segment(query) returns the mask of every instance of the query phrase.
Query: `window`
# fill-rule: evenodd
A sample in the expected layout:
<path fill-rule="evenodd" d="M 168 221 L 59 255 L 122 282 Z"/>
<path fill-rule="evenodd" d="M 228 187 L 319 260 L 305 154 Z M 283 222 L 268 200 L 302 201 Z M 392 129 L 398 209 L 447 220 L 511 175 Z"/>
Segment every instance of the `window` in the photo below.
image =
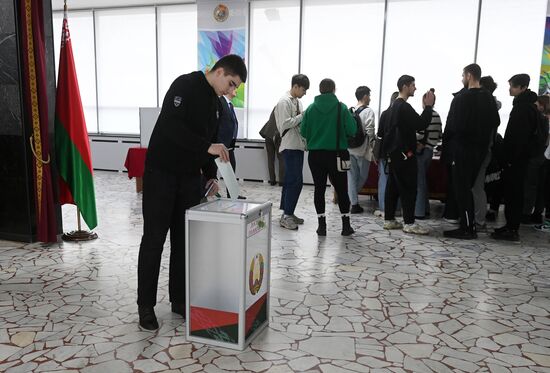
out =
<path fill-rule="evenodd" d="M 94 42 L 93 15 L 91 11 L 74 11 L 68 13 L 68 21 L 71 38 L 72 47 L 82 104 L 88 132 L 93 133 L 97 133 L 98 129 L 96 99 L 96 86 Z M 62 23 L 63 19 L 63 12 L 55 12 L 53 15 L 54 44 L 56 67 L 56 79 L 58 73 Z"/>
<path fill-rule="evenodd" d="M 180 75 L 197 70 L 197 7 L 195 3 L 190 5 L 164 6 L 157 7 L 158 25 L 158 57 L 159 97 L 158 102 L 161 107 L 165 95 L 172 82 Z"/>
<path fill-rule="evenodd" d="M 304 0 L 302 66 L 301 71 L 310 78 L 311 86 L 310 90 L 303 100 L 305 106 L 312 102 L 315 96 L 319 94 L 319 83 L 324 78 L 332 78 L 336 84 L 336 93 L 340 101 L 352 106 L 356 105 L 355 91 L 358 86 L 365 85 L 371 88 L 371 106 L 377 111 L 377 104 L 380 93 L 379 85 L 380 81 L 381 59 L 383 38 L 384 2 L 376 0 L 343 0 L 338 2 L 327 0 Z"/>
<path fill-rule="evenodd" d="M 435 88 L 436 100 L 435 109 L 441 116 L 444 124 L 453 97 L 452 93 L 462 89 L 461 81 L 463 68 L 474 61 L 478 8 L 478 0 L 421 0 L 417 1 L 403 0 L 389 0 L 388 7 L 382 97 L 382 111 L 388 106 L 391 93 L 397 90 L 397 80 L 402 74 L 412 75 L 416 80 L 417 94 L 408 100 L 419 113 L 422 109 L 422 95 L 431 88 Z"/>
<path fill-rule="evenodd" d="M 139 134 L 139 107 L 155 107 L 157 102 L 155 12 L 153 7 L 142 7 L 111 10 L 103 10 L 95 12 L 96 34 L 98 109 L 99 131 L 105 133 L 118 133 Z"/>
<path fill-rule="evenodd" d="M 538 87 L 545 27 L 547 0 L 525 0 L 520 2 L 511 0 L 483 0 L 482 5 L 478 51 L 478 62 L 481 66 L 483 75 L 491 75 L 499 86 L 493 94 L 503 103 L 500 111 L 501 123 L 498 132 L 504 134 L 512 106 L 513 97 L 509 97 L 509 87 L 508 80 L 514 75 L 520 73 L 526 73 L 530 75 L 531 79 L 530 89 L 538 93 Z"/>
<path fill-rule="evenodd" d="M 273 108 L 284 93 L 290 89 L 291 77 L 298 72 L 299 34 L 300 12 L 298 0 L 271 0 L 269 1 L 255 1 L 250 3 L 251 10 L 250 29 L 250 60 L 247 64 L 249 69 L 248 118 L 248 125 L 247 138 L 256 139 L 260 138 L 258 131 L 266 123 Z"/>

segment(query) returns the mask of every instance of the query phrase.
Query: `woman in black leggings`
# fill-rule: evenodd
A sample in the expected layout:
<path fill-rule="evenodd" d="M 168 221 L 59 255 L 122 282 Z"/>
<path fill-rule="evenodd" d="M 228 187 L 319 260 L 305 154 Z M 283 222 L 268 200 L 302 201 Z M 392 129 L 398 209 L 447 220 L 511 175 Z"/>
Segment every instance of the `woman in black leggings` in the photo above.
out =
<path fill-rule="evenodd" d="M 348 236 L 355 232 L 351 226 L 349 217 L 350 201 L 347 192 L 347 172 L 340 172 L 337 168 L 337 156 L 339 152 L 346 152 L 348 147 L 347 136 L 353 136 L 356 131 L 355 121 L 347 107 L 339 101 L 335 94 L 335 82 L 330 79 L 323 79 L 320 84 L 320 95 L 315 97 L 314 103 L 310 105 L 304 113 L 301 124 L 301 134 L 307 141 L 307 147 L 309 152 L 308 161 L 313 178 L 315 188 L 314 195 L 314 201 L 319 223 L 317 234 L 321 236 L 326 236 L 325 199 L 326 184 L 328 175 L 338 196 L 338 203 L 342 218 L 342 235 Z M 337 130 L 339 125 L 339 135 Z"/>

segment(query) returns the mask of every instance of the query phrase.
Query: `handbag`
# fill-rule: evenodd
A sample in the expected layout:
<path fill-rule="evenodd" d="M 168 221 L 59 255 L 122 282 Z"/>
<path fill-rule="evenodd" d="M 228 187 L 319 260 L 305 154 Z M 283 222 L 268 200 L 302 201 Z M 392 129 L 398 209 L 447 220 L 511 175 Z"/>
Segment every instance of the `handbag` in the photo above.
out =
<path fill-rule="evenodd" d="M 338 102 L 337 117 L 337 129 L 336 146 L 336 150 L 337 154 L 336 156 L 337 170 L 340 172 L 347 172 L 351 167 L 350 155 L 347 149 L 339 149 L 340 130 L 341 124 L 341 104 L 342 103 Z"/>

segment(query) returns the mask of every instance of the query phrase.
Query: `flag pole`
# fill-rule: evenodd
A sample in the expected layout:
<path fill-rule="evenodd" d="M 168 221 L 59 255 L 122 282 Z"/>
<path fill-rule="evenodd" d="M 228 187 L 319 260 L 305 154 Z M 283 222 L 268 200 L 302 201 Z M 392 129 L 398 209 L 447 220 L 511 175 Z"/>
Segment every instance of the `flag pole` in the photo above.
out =
<path fill-rule="evenodd" d="M 62 234 L 62 239 L 65 241 L 87 241 L 97 239 L 98 237 L 97 233 L 92 231 L 82 230 L 81 225 L 81 216 L 80 209 L 77 205 L 77 230 Z M 68 18 L 67 17 L 67 0 L 64 0 L 64 19 Z"/>
<path fill-rule="evenodd" d="M 62 234 L 62 239 L 65 241 L 88 241 L 93 240 L 98 238 L 98 234 L 92 231 L 82 230 L 81 227 L 81 217 L 80 210 L 77 206 L 77 230 Z"/>

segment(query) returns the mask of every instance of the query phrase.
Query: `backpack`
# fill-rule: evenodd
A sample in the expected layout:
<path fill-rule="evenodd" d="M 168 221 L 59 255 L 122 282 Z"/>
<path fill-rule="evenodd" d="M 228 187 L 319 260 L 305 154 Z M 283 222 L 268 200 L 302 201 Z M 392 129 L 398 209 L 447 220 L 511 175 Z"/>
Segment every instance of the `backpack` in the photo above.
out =
<path fill-rule="evenodd" d="M 535 129 L 533 133 L 531 144 L 531 156 L 538 156 L 541 154 L 543 154 L 547 146 L 547 141 L 549 133 L 549 126 L 548 119 L 541 113 L 537 109 L 537 121 Z"/>
<path fill-rule="evenodd" d="M 347 137 L 348 143 L 348 148 L 355 148 L 359 147 L 364 143 L 366 136 L 361 118 L 360 119 L 360 114 L 363 110 L 367 108 L 367 106 L 362 106 L 354 111 L 352 107 L 349 109 L 355 121 L 356 125 L 356 135 Z"/>

